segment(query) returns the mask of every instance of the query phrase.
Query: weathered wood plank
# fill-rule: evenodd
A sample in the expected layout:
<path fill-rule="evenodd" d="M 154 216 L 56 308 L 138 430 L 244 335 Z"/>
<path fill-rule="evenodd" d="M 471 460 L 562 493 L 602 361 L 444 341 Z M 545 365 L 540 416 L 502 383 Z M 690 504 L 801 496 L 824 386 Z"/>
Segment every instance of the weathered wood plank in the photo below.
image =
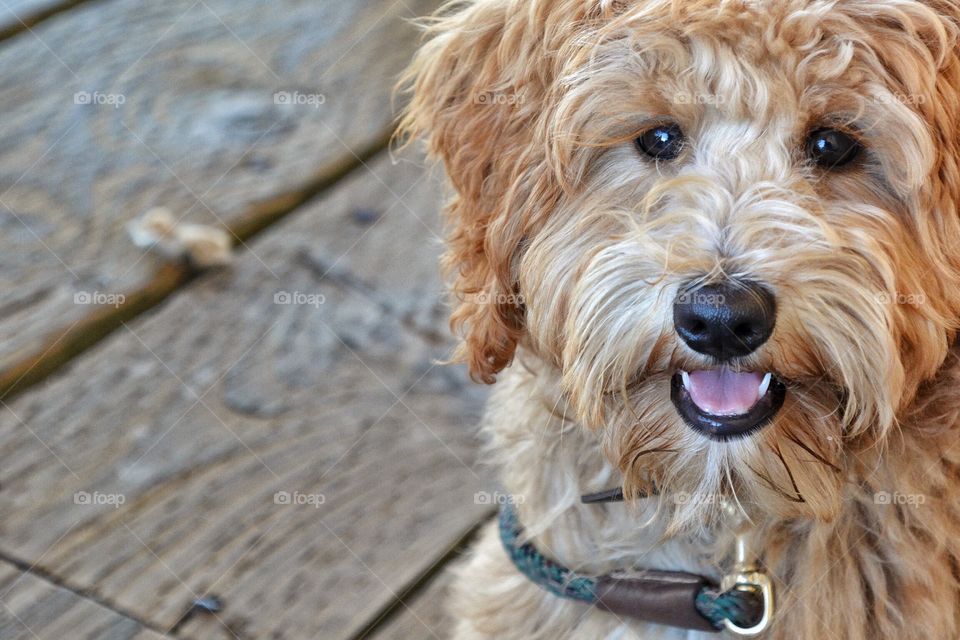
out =
<path fill-rule="evenodd" d="M 0 392 L 25 374 L 34 374 L 48 351 L 62 360 L 64 344 L 73 349 L 83 346 L 64 330 L 97 331 L 84 322 L 97 312 L 110 319 L 118 293 L 134 304 L 140 291 L 154 283 L 157 264 L 130 243 L 124 227 L 151 206 L 164 205 L 187 221 L 226 226 L 241 239 L 299 204 L 362 157 L 385 145 L 392 124 L 391 85 L 416 45 L 417 32 L 406 20 L 430 12 L 440 0 L 359 0 L 352 2 L 299 0 L 265 3 L 254 0 L 172 0 L 148 4 L 135 0 L 99 0 L 58 15 L 0 47 L 0 113 L 0 280 Z M 100 311 L 83 302 L 84 295 L 109 301 Z"/>
<path fill-rule="evenodd" d="M 0 562 L 0 638 L 7 640 L 51 640 L 59 638 L 67 638 L 79 640 L 159 640 L 166 636 L 145 627 L 138 621 L 117 613 L 66 589 L 52 584 L 34 574 L 25 572 L 5 562 Z"/>
<path fill-rule="evenodd" d="M 231 270 L 202 277 L 152 316 L 139 319 L 73 363 L 69 371 L 13 401 L 0 415 L 0 513 L 0 548 L 14 557 L 36 561 L 53 574 L 165 629 L 177 623 L 194 597 L 215 593 L 226 603 L 218 617 L 192 616 L 180 629 L 189 637 L 214 638 L 217 630 L 243 638 L 346 638 L 363 626 L 484 513 L 473 497 L 482 484 L 474 464 L 480 395 L 456 369 L 434 366 L 450 345 L 439 340 L 436 216 L 439 189 L 416 164 L 383 158 L 352 175 L 330 195 L 262 234 Z M 89 501 L 124 504 L 74 504 L 79 491 L 92 495 Z M 275 504 L 277 492 L 289 493 L 292 504 Z M 287 294 L 296 304 L 275 304 L 276 294 Z"/>
<path fill-rule="evenodd" d="M 353 640 L 407 640 L 411 638 L 429 638 L 441 640 L 451 637 L 456 623 L 449 607 L 450 590 L 453 584 L 455 567 L 463 560 L 477 536 L 497 516 L 494 508 L 479 521 L 441 558 L 407 591 L 397 597 L 378 619 L 372 621 L 369 627 L 357 634 Z"/>
<path fill-rule="evenodd" d="M 446 609 L 448 593 L 452 580 L 452 574 L 448 571 L 443 571 L 432 580 L 425 590 L 410 599 L 405 599 L 397 613 L 379 629 L 362 640 L 411 640 L 415 639 L 446 640 L 451 637 L 453 629 L 453 621 Z"/>

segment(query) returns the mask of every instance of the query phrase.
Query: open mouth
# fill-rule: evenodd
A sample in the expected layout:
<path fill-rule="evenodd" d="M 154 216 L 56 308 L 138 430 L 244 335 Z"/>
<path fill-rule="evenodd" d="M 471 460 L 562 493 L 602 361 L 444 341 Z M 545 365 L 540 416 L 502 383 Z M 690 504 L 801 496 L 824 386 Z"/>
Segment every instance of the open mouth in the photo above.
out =
<path fill-rule="evenodd" d="M 679 371 L 673 376 L 671 384 L 671 398 L 679 414 L 689 426 L 713 439 L 721 441 L 748 436 L 770 423 L 782 406 L 786 395 L 786 386 L 770 372 L 738 372 L 724 368 L 713 370 Z"/>

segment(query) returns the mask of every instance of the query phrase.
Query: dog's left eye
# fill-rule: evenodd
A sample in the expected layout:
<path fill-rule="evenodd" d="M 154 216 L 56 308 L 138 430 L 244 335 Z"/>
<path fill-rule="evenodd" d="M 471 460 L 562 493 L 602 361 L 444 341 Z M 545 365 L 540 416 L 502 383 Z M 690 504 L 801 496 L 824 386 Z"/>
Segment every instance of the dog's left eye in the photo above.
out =
<path fill-rule="evenodd" d="M 637 147 L 646 154 L 660 160 L 671 160 L 678 157 L 682 149 L 685 138 L 683 133 L 679 126 L 674 124 L 666 124 L 654 127 L 640 135 L 636 140 Z"/>
<path fill-rule="evenodd" d="M 845 165 L 853 161 L 859 154 L 861 150 L 861 145 L 855 138 L 841 131 L 830 128 L 819 128 L 810 133 L 806 144 L 808 156 L 819 166 L 830 169 Z"/>

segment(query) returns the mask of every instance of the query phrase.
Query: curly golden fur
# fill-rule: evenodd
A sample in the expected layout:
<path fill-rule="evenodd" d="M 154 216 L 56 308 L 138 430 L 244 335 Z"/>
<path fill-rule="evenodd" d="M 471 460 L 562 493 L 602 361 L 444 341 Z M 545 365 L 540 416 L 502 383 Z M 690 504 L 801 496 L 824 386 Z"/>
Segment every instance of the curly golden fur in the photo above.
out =
<path fill-rule="evenodd" d="M 466 0 L 448 4 L 427 26 L 429 36 L 404 79 L 412 97 L 400 131 L 427 140 L 429 149 L 443 164 L 456 192 L 446 209 L 451 230 L 445 262 L 457 302 L 451 324 L 463 338 L 458 354 L 478 381 L 496 384 L 484 428 L 507 491 L 518 498 L 520 518 L 538 546 L 584 574 L 634 567 L 689 570 L 718 578 L 729 565 L 730 540 L 716 497 L 735 502 L 755 526 L 755 539 L 779 592 L 778 611 L 768 639 L 960 639 L 960 365 L 954 345 L 960 312 L 960 7 L 956 0 Z M 772 424 L 747 438 L 718 443 L 687 427 L 669 399 L 674 372 L 715 366 L 711 359 L 686 347 L 674 331 L 671 305 L 685 283 L 722 278 L 761 281 L 777 295 L 776 329 L 767 343 L 735 364 L 740 369 L 772 371 L 788 385 L 785 403 Z M 490 530 L 463 568 L 454 602 L 460 639 L 697 637 L 620 618 L 551 596 L 517 574 Z M 851 167 L 825 171 L 803 156 L 807 133 L 824 125 L 848 132 L 863 144 L 862 158 Z M 666 163 L 642 156 L 633 142 L 652 122 L 677 122 L 689 140 L 677 159 Z M 582 506 L 577 497 L 622 482 L 630 505 Z M 659 498 L 637 497 L 656 487 Z"/>

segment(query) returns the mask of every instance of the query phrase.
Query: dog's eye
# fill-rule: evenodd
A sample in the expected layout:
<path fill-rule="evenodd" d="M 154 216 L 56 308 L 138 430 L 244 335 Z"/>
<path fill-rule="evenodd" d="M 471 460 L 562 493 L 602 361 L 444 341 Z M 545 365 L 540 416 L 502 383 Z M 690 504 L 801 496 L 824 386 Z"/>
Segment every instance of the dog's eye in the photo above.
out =
<path fill-rule="evenodd" d="M 856 159 L 862 149 L 860 143 L 848 134 L 832 128 L 819 128 L 810 133 L 806 145 L 807 154 L 817 165 L 829 169 L 845 165 Z"/>
<path fill-rule="evenodd" d="M 640 135 L 636 140 L 637 147 L 646 154 L 654 158 L 662 160 L 672 160 L 679 156 L 682 149 L 685 138 L 681 128 L 674 124 L 664 124 L 652 128 Z"/>

